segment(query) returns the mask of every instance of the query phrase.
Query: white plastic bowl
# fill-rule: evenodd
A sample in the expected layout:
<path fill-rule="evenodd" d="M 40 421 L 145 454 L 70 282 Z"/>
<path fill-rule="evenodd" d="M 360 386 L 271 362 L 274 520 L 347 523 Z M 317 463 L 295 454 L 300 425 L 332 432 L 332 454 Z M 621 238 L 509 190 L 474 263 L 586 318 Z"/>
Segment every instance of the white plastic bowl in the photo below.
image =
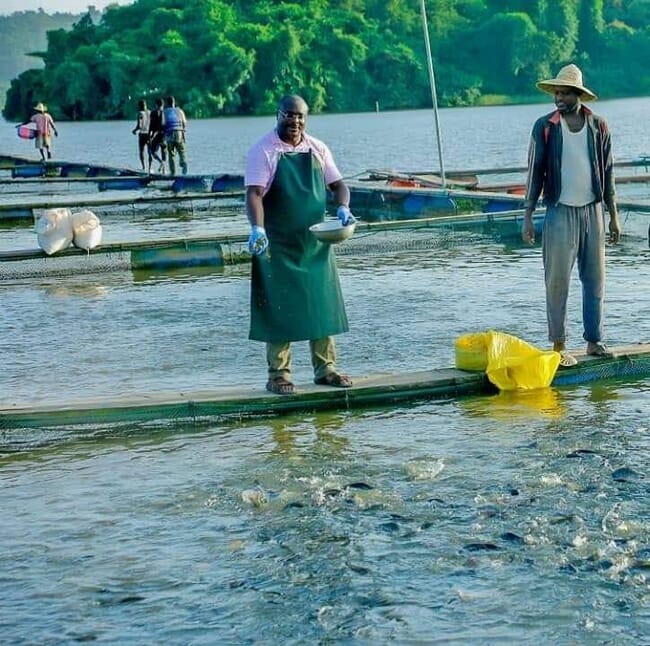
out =
<path fill-rule="evenodd" d="M 309 230 L 322 242 L 333 244 L 339 243 L 351 237 L 356 229 L 356 222 L 343 226 L 339 219 L 336 220 L 329 220 L 310 226 Z"/>

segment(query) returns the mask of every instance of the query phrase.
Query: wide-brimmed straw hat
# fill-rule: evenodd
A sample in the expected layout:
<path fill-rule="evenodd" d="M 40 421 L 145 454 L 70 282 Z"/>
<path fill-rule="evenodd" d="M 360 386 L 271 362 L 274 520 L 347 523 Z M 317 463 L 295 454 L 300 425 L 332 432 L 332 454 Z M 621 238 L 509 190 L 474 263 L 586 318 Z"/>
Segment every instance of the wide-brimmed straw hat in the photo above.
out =
<path fill-rule="evenodd" d="M 33 109 L 36 111 L 41 112 L 45 112 L 47 109 L 45 105 L 41 102 L 39 102 Z"/>
<path fill-rule="evenodd" d="M 581 70 L 574 64 L 569 64 L 561 69 L 555 79 L 542 80 L 537 83 L 537 87 L 541 90 L 550 94 L 554 94 L 556 87 L 561 86 L 573 88 L 581 92 L 580 98 L 584 101 L 596 100 L 597 96 L 590 90 L 583 85 L 583 78 Z"/>

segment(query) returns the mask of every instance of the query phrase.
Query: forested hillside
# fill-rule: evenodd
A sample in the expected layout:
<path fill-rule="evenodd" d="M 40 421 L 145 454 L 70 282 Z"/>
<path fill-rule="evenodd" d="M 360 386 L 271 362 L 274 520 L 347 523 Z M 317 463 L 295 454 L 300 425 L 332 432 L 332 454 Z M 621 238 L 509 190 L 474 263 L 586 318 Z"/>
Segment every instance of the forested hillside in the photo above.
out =
<path fill-rule="evenodd" d="M 48 32 L 47 51 L 42 55 L 46 68 L 24 72 L 11 84 L 4 111 L 6 119 L 23 119 L 35 100 L 43 100 L 58 119 L 110 119 L 131 116 L 136 99 L 173 94 L 191 117 L 270 113 L 283 92 L 301 92 L 315 111 L 372 111 L 377 101 L 382 109 L 429 107 L 430 99 L 419 0 L 137 0 L 133 5 L 109 7 L 100 18 L 84 15 L 69 32 L 62 29 Z M 586 81 L 603 98 L 650 94 L 650 0 L 426 0 L 440 105 L 530 101 L 540 97 L 534 87 L 536 80 L 553 75 L 561 65 L 574 61 L 584 69 Z"/>
<path fill-rule="evenodd" d="M 0 16 L 0 103 L 4 102 L 4 96 L 11 80 L 30 68 L 43 68 L 43 60 L 37 57 L 29 56 L 30 52 L 44 52 L 47 47 L 47 31 L 59 29 L 71 29 L 73 25 L 81 16 L 67 13 L 57 13 L 51 15 L 41 11 L 26 11 L 14 13 L 8 16 Z M 94 19 L 99 19 L 99 13 L 93 13 Z"/>

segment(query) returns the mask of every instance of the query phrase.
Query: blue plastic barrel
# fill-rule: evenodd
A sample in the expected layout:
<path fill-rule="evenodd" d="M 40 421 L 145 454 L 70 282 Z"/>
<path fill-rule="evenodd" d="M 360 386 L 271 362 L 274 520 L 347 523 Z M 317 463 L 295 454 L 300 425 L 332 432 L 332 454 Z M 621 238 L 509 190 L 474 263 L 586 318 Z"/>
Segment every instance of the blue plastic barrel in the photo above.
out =
<path fill-rule="evenodd" d="M 65 164 L 61 166 L 60 175 L 62 177 L 87 177 L 89 170 L 89 166 L 80 164 Z"/>
<path fill-rule="evenodd" d="M 45 170 L 46 170 L 44 165 L 38 164 L 40 165 L 21 165 L 17 166 L 12 169 L 12 178 L 21 178 L 40 177 L 45 175 Z"/>
<path fill-rule="evenodd" d="M 134 177 L 124 176 L 125 177 L 114 178 L 103 180 L 98 183 L 98 191 L 115 190 L 134 190 L 148 185 L 149 179 L 145 177 L 132 176 Z"/>
<path fill-rule="evenodd" d="M 211 192 L 221 192 L 237 190 L 242 190 L 244 187 L 244 181 L 242 175 L 224 174 L 214 177 L 211 188 Z"/>
<path fill-rule="evenodd" d="M 489 199 L 482 211 L 486 213 L 491 213 L 514 210 L 521 209 L 523 208 L 523 201 L 513 201 L 498 199 Z"/>
<path fill-rule="evenodd" d="M 87 177 L 103 177 L 120 176 L 120 170 L 106 167 L 93 166 L 88 169 Z"/>
<path fill-rule="evenodd" d="M 171 186 L 171 190 L 176 193 L 184 191 L 199 192 L 207 192 L 209 189 L 209 178 L 201 176 L 183 176 L 175 179 Z"/>

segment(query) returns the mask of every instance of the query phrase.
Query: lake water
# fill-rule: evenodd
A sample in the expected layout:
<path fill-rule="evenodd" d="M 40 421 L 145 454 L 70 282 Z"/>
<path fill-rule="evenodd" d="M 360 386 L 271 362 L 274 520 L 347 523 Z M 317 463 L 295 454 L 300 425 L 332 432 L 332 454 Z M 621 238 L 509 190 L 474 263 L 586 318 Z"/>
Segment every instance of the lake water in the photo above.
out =
<path fill-rule="evenodd" d="M 379 643 L 440 644 L 641 644 L 650 642 L 650 561 L 648 477 L 650 382 L 642 379 L 607 381 L 592 385 L 361 410 L 187 426 L 0 430 L 0 545 L 0 641 L 13 644 L 63 644 L 87 641 L 106 644 Z M 0 396 L 3 402 L 73 399 L 164 390 L 264 384 L 264 346 L 248 341 L 248 267 L 219 270 L 22 277 L 1 281 Z M 453 340 L 460 334 L 496 328 L 547 347 L 540 250 L 479 236 L 432 236 L 417 244 L 404 244 L 389 234 L 376 234 L 379 244 L 340 249 L 339 268 L 352 330 L 337 338 L 341 368 L 355 376 L 453 366 Z M 438 168 L 430 111 L 310 117 L 310 131 L 329 142 L 344 173 L 351 175 L 375 166 L 414 170 Z M 441 120 L 447 169 L 524 164 L 531 122 L 551 106 L 442 109 Z M 632 236 L 608 251 L 606 331 L 611 346 L 650 340 L 649 255 L 647 239 Z M 273 125 L 271 118 L 192 121 L 188 135 L 191 173 L 242 171 L 246 147 Z M 55 156 L 68 160 L 126 165 L 135 161 L 135 140 L 126 123 L 60 124 Z M 648 114 L 650 98 L 598 103 L 613 131 L 619 160 L 650 153 L 647 129 L 639 130 L 639 114 Z M 569 346 L 582 349 L 578 277 L 570 296 Z M 311 380 L 306 344 L 294 344 L 294 372 L 298 384 Z M 156 220 L 134 218 L 130 227 L 153 238 L 160 229 Z M 10 133 L 0 153 L 30 154 L 30 148 Z M 166 232 L 188 228 L 188 218 L 165 219 Z M 9 228 L 0 237 L 22 236 Z"/>
<path fill-rule="evenodd" d="M 308 131 L 326 141 L 333 151 L 341 171 L 348 177 L 372 167 L 416 170 L 439 169 L 433 113 L 430 109 L 404 112 L 389 112 L 309 116 Z M 553 108 L 552 103 L 537 105 L 441 109 L 439 113 L 445 166 L 447 170 L 525 165 L 529 133 L 535 119 Z M 190 120 L 187 131 L 187 147 L 190 173 L 243 172 L 248 146 L 274 126 L 274 117 L 264 117 Z M 132 122 L 62 122 L 58 125 L 59 135 L 53 142 L 55 159 L 138 168 L 136 137 L 131 134 Z M 593 107 L 607 118 L 615 140 L 615 155 L 621 160 L 650 154 L 650 136 L 645 128 L 639 126 L 639 118 L 650 110 L 650 98 L 594 102 Z M 32 142 L 18 139 L 11 124 L 0 122 L 0 152 L 32 157 L 35 153 Z"/>

